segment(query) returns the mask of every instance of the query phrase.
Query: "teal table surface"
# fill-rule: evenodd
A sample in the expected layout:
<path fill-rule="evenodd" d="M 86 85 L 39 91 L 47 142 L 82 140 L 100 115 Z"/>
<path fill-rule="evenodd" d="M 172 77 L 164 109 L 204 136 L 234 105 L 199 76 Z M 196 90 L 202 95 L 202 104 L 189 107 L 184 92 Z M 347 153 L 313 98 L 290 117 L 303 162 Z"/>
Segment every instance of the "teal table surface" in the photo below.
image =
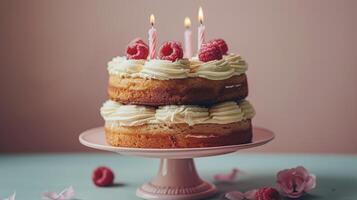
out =
<path fill-rule="evenodd" d="M 0 155 L 0 197 L 7 197 L 16 190 L 16 200 L 36 200 L 41 199 L 41 193 L 45 191 L 60 191 L 66 187 L 73 186 L 76 193 L 76 199 L 85 200 L 134 200 L 139 198 L 135 196 L 135 189 L 158 173 L 159 159 L 120 156 L 116 154 L 36 154 L 14 155 Z M 221 199 L 222 194 L 227 191 L 238 190 L 243 191 L 264 186 L 276 186 L 275 179 L 276 174 L 280 169 L 296 167 L 301 164 L 317 177 L 317 188 L 300 199 L 308 199 L 357 200 L 357 156 L 317 155 L 271 154 L 260 154 L 240 153 L 221 156 L 195 159 L 196 167 L 201 177 L 212 182 L 212 175 L 217 173 L 228 172 L 235 167 L 239 168 L 242 172 L 235 183 L 227 184 L 215 183 L 220 193 L 209 199 Z M 112 168 L 115 174 L 115 186 L 106 188 L 98 188 L 93 185 L 91 179 L 92 170 L 100 165 L 104 165 Z"/>

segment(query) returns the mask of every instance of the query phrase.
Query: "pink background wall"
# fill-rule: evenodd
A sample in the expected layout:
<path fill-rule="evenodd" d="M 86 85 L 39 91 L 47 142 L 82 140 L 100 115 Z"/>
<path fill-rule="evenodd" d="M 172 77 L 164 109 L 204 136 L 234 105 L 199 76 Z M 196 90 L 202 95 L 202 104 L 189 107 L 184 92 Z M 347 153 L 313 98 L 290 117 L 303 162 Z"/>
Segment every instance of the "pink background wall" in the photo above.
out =
<path fill-rule="evenodd" d="M 132 39 L 139 36 L 145 38 L 149 27 L 148 20 L 149 13 L 155 13 L 160 40 L 183 40 L 183 20 L 186 15 L 191 17 L 194 28 L 197 24 L 196 19 L 198 6 L 202 4 L 206 18 L 207 38 L 223 37 L 228 43 L 232 52 L 239 52 L 249 63 L 250 99 L 256 107 L 257 113 L 254 123 L 275 130 L 277 139 L 269 145 L 253 150 L 263 152 L 315 152 L 338 153 L 357 153 L 357 60 L 357 1 L 337 1 L 308 0 L 292 1 L 281 0 L 251 1 L 136 1 L 89 1 L 1 0 L 0 8 L 0 152 L 47 151 L 66 151 L 89 150 L 80 145 L 77 138 L 79 133 L 85 129 L 101 125 L 102 121 L 98 109 L 106 98 L 106 84 L 107 80 L 106 63 L 114 56 L 123 54 L 126 44 Z"/>

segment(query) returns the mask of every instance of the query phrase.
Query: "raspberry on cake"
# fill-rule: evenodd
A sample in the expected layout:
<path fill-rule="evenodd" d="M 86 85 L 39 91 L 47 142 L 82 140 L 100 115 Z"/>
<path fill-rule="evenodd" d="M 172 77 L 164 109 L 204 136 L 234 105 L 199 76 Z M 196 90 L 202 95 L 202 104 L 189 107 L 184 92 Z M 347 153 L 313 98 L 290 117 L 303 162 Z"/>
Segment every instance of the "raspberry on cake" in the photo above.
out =
<path fill-rule="evenodd" d="M 221 50 L 219 46 L 213 43 L 203 43 L 199 51 L 199 52 L 198 56 L 200 61 L 206 62 L 214 60 L 218 60 L 222 59 L 222 54 Z"/>
<path fill-rule="evenodd" d="M 202 44 L 197 56 L 189 59 L 183 57 L 183 51 L 180 43 L 173 41 L 164 42 L 160 48 L 157 59 L 148 59 L 149 49 L 143 40 L 137 38 L 128 45 L 126 52 L 126 57 L 116 57 L 108 63 L 109 81 L 108 91 L 109 99 L 101 108 L 101 114 L 105 121 L 105 129 L 106 139 L 109 144 L 115 146 L 145 148 L 181 148 L 204 147 L 239 144 L 251 142 L 252 136 L 252 126 L 251 121 L 255 114 L 254 109 L 250 103 L 244 99 L 248 96 L 248 85 L 246 73 L 247 63 L 237 54 L 228 53 L 228 46 L 223 39 L 216 39 Z"/>
<path fill-rule="evenodd" d="M 159 53 L 159 59 L 166 60 L 175 61 L 183 58 L 183 52 L 181 43 L 173 41 L 167 41 L 169 42 L 165 42 L 160 48 Z"/>
<path fill-rule="evenodd" d="M 147 47 L 148 48 L 150 47 L 140 38 L 135 38 L 131 43 L 131 44 L 136 43 L 142 44 L 143 45 Z"/>
<path fill-rule="evenodd" d="M 126 55 L 128 59 L 137 59 L 135 60 L 141 59 L 145 59 L 148 57 L 149 51 L 148 45 L 143 42 L 140 38 L 136 38 L 138 39 L 134 39 L 128 46 L 126 51 Z"/>
<path fill-rule="evenodd" d="M 228 46 L 224 40 L 222 39 L 215 39 L 210 41 L 207 43 L 212 43 L 220 48 L 222 55 L 226 55 L 228 51 Z"/>

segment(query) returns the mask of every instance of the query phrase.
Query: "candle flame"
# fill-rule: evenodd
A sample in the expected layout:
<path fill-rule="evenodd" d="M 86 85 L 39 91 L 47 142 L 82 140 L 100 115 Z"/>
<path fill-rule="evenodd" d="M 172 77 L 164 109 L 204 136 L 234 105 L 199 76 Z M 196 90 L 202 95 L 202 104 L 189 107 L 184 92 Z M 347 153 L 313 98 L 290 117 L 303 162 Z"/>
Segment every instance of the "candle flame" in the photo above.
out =
<path fill-rule="evenodd" d="M 153 14 L 151 14 L 150 17 L 150 24 L 153 26 L 155 22 L 155 18 Z"/>
<path fill-rule="evenodd" d="M 201 25 L 202 23 L 203 25 L 203 21 L 204 17 L 202 7 L 199 7 L 198 15 L 198 19 Z"/>
<path fill-rule="evenodd" d="M 185 17 L 184 21 L 184 25 L 186 28 L 190 28 L 191 24 L 191 21 L 189 17 Z"/>

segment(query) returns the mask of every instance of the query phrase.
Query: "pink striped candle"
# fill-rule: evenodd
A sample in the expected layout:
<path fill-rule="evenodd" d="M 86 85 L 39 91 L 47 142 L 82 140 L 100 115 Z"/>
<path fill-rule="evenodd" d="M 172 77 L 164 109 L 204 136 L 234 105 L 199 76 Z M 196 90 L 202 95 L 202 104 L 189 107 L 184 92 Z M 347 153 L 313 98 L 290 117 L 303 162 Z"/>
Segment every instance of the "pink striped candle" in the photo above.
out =
<path fill-rule="evenodd" d="M 201 46 L 205 41 L 205 26 L 203 24 L 203 12 L 202 7 L 199 7 L 198 15 L 198 19 L 200 23 L 200 26 L 198 28 L 198 51 L 200 50 Z"/>
<path fill-rule="evenodd" d="M 153 14 L 150 15 L 150 20 L 151 28 L 148 33 L 149 35 L 149 58 L 151 59 L 155 59 L 156 55 L 157 39 L 157 32 L 155 28 L 154 29 L 155 18 Z"/>

